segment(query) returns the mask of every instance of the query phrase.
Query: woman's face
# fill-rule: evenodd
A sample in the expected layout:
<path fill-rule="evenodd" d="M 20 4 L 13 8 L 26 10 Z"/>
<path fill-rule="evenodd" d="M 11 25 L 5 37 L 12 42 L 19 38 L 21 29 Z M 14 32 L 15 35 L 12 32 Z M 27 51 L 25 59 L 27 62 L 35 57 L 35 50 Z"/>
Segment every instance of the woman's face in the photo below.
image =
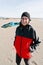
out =
<path fill-rule="evenodd" d="M 24 16 L 23 16 L 21 20 L 21 23 L 23 26 L 27 26 L 25 25 L 29 24 L 29 22 L 30 22 L 28 17 Z"/>

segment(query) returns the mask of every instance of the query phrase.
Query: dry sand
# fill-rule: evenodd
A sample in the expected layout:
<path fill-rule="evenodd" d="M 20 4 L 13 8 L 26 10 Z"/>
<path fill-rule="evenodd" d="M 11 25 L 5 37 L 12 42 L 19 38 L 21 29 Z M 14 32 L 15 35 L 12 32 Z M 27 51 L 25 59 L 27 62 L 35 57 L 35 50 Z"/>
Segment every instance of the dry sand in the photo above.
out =
<path fill-rule="evenodd" d="M 20 19 L 15 19 L 17 18 L 13 19 L 0 19 L 0 65 L 16 65 L 15 61 L 15 57 L 16 53 L 15 49 L 13 45 L 13 43 L 15 35 L 15 31 L 17 26 L 5 28 L 1 28 L 2 25 L 9 22 L 14 21 L 12 22 L 20 21 Z M 34 18 L 36 19 L 32 19 L 32 21 L 30 23 L 36 31 L 37 35 L 38 35 L 41 41 L 41 44 L 38 46 L 36 52 L 35 50 L 33 54 L 32 52 L 32 57 L 29 62 L 30 64 L 31 65 L 43 65 L 43 19 L 39 18 L 40 19 Z M 22 58 L 21 65 L 25 65 L 23 60 Z"/>

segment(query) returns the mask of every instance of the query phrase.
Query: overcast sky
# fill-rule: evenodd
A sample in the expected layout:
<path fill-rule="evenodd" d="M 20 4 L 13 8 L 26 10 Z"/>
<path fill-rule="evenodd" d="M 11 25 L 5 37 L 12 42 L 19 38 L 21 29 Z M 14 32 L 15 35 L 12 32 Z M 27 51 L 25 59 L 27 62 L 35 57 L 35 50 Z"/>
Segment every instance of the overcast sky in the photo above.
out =
<path fill-rule="evenodd" d="M 0 17 L 9 17 L 18 18 L 19 17 L 20 19 L 22 12 L 26 11 L 29 12 L 32 18 L 43 18 L 43 0 L 0 0 Z"/>

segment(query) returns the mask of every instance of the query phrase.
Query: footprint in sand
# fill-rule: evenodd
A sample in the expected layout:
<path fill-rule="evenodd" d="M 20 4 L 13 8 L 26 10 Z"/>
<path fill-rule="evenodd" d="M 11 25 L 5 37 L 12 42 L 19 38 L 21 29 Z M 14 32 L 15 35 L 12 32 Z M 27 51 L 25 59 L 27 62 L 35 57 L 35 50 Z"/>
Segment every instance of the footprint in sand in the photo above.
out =
<path fill-rule="evenodd" d="M 33 65 L 37 65 L 38 64 L 34 61 L 31 62 L 35 64 Z"/>
<path fill-rule="evenodd" d="M 8 59 L 12 64 L 13 60 L 12 59 L 8 57 Z"/>

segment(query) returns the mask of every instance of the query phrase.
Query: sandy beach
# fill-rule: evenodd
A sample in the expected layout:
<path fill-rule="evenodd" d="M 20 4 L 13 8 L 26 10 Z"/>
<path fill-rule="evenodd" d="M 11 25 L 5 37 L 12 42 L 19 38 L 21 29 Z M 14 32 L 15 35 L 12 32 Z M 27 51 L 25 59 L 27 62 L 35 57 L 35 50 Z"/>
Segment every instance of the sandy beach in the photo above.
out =
<path fill-rule="evenodd" d="M 16 65 L 15 61 L 16 57 L 15 59 L 16 52 L 15 49 L 13 45 L 13 42 L 15 38 L 15 31 L 17 26 L 10 27 L 6 28 L 1 28 L 2 25 L 10 22 L 19 22 L 21 20 L 18 18 L 10 18 L 6 19 L 0 19 L 0 65 Z M 36 32 L 39 37 L 41 41 L 40 45 L 37 47 L 36 52 L 35 50 L 32 54 L 32 57 L 29 62 L 30 64 L 31 65 L 43 65 L 43 18 L 35 18 L 31 19 L 31 22 L 30 23 L 36 31 Z M 23 60 L 22 58 L 21 65 L 25 65 Z"/>

